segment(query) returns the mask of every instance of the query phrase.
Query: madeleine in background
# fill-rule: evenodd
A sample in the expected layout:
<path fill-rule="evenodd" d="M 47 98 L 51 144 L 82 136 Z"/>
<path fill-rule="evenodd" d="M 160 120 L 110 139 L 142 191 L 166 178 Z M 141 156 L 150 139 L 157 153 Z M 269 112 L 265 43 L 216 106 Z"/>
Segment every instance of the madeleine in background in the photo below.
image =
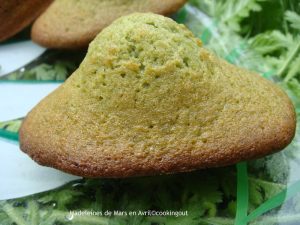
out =
<path fill-rule="evenodd" d="M 49 8 L 35 22 L 32 29 L 32 39 L 41 45 L 49 48 L 74 49 L 87 47 L 88 45 L 102 29 L 109 25 L 116 19 L 122 16 L 135 12 L 151 12 L 164 15 L 168 15 L 175 12 L 185 4 L 186 0 L 55 0 Z"/>
<path fill-rule="evenodd" d="M 53 0 L 21 0 L 23 1 L 17 0 L 0 0 L 0 41 L 3 41 L 11 37 L 20 31 L 27 26 L 45 10 L 52 1 Z"/>

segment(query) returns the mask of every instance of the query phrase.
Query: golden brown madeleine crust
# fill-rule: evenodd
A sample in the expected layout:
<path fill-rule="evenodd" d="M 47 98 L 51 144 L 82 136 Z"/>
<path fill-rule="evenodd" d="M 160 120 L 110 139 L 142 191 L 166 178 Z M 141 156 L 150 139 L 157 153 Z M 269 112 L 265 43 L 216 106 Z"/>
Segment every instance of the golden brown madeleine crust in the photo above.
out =
<path fill-rule="evenodd" d="M 122 16 L 135 12 L 151 12 L 164 15 L 168 15 L 177 11 L 188 0 L 55 0 L 52 5 L 48 8 L 46 12 L 39 17 L 34 24 L 32 30 L 32 39 L 43 46 L 51 48 L 74 49 L 87 47 L 88 45 L 96 36 L 101 30 L 109 25 L 116 19 Z"/>
<path fill-rule="evenodd" d="M 91 44 L 86 57 L 78 69 L 63 85 L 43 100 L 30 112 L 22 125 L 20 132 L 21 149 L 42 165 L 54 167 L 73 174 L 88 177 L 123 177 L 173 173 L 232 164 L 240 161 L 260 157 L 280 150 L 290 143 L 294 135 L 296 122 L 294 108 L 286 94 L 274 84 L 256 74 L 229 64 L 203 48 L 200 41 L 186 28 L 165 17 L 153 14 L 141 14 L 137 13 L 119 19 L 101 32 Z"/>
<path fill-rule="evenodd" d="M 0 28 L 0 41 L 3 41 L 7 39 L 20 31 L 27 26 L 47 8 L 52 1 L 53 0 L 0 0 L 0 19 L 1 23 Z"/>

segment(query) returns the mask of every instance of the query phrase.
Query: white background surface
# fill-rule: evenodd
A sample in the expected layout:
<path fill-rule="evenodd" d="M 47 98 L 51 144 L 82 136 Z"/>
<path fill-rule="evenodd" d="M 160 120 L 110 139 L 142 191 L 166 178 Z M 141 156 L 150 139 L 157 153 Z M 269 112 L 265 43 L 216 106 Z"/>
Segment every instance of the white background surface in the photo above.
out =
<path fill-rule="evenodd" d="M 50 168 L 41 166 L 36 163 L 24 153 L 20 150 L 17 144 L 7 142 L 3 140 L 0 140 L 0 176 L 1 180 L 0 191 L 0 200 L 13 198 L 25 196 L 27 195 L 44 191 L 60 186 L 71 180 L 78 179 L 78 177 L 66 174 L 57 170 Z"/>
<path fill-rule="evenodd" d="M 9 140 L 0 139 L 0 200 L 20 197 L 52 189 L 62 185 L 71 180 L 79 178 L 51 168 L 40 166 L 19 149 L 18 143 L 7 142 Z M 59 86 L 59 83 L 39 83 L 0 82 L 0 121 L 5 121 L 23 117 L 43 98 Z M 0 66 L 1 64 L 0 76 L 23 66 L 34 59 L 46 50 L 34 44 L 30 41 L 21 43 L 11 44 L 4 46 L 0 46 Z"/>
<path fill-rule="evenodd" d="M 28 112 L 42 99 L 55 89 L 61 84 L 57 83 L 24 83 L 26 84 L 16 82 L 16 83 L 11 82 L 5 83 L 0 82 L 0 121 L 5 121 L 14 119 L 22 117 L 25 117 Z"/>
<path fill-rule="evenodd" d="M 71 180 L 77 179 L 79 178 L 51 168 L 40 166 L 19 149 L 18 143 L 11 143 L 4 139 L 0 139 L 0 177 L 1 181 L 0 190 L 0 200 L 20 197 L 48 190 L 62 185 Z M 23 117 L 43 98 L 60 85 L 56 83 L 35 83 L 24 84 L 20 83 L 0 83 L 0 121 L 5 121 L 18 118 Z"/>
<path fill-rule="evenodd" d="M 31 41 L 23 41 L 21 42 L 13 43 L 5 45 L 0 45 L 0 76 L 13 71 L 21 67 L 30 62 L 34 59 L 36 58 L 43 53 L 46 49 L 39 46 L 35 44 Z"/>

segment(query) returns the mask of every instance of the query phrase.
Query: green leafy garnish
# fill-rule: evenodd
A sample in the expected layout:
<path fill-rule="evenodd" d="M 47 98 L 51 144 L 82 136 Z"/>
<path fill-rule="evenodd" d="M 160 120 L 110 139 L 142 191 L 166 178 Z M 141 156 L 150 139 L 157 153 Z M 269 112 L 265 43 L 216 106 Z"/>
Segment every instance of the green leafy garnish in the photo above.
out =
<path fill-rule="evenodd" d="M 15 120 L 3 122 L 0 122 L 0 130 L 5 130 L 5 131 L 17 133 L 21 125 L 22 121 L 22 119 L 17 119 Z"/>
<path fill-rule="evenodd" d="M 21 80 L 44 81 L 63 81 L 67 79 L 71 74 L 79 65 L 82 59 L 86 52 L 79 51 L 81 52 L 64 52 L 56 50 L 48 50 L 36 59 L 23 67 L 0 78 L 0 80 Z"/>

